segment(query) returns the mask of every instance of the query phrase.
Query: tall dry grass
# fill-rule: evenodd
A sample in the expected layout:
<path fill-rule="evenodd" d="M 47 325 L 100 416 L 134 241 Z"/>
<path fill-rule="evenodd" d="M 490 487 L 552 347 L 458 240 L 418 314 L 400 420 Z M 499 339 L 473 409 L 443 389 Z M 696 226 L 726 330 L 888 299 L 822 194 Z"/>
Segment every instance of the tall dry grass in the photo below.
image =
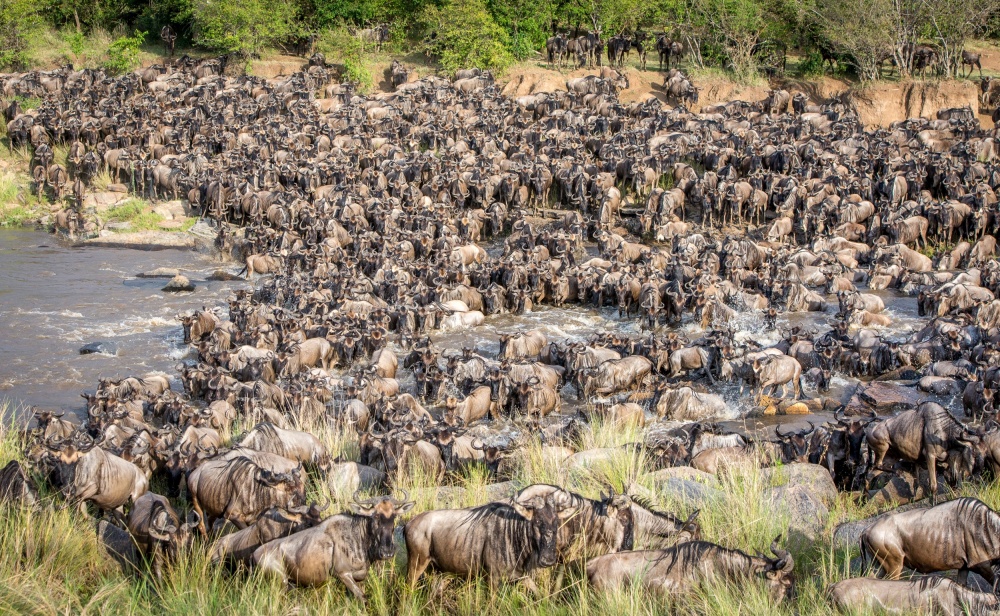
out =
<path fill-rule="evenodd" d="M 144 573 L 124 572 L 104 551 L 95 533 L 95 521 L 63 507 L 62 496 L 44 490 L 42 505 L 32 510 L 3 505 L 0 513 L 0 614 L 300 614 L 335 615 L 348 614 L 575 615 L 642 614 L 765 615 L 833 614 L 824 593 L 828 584 L 851 576 L 850 560 L 857 550 L 833 548 L 831 537 L 836 522 L 863 518 L 876 512 L 872 506 L 858 506 L 846 494 L 831 508 L 829 525 L 813 545 L 790 546 L 796 562 L 797 590 L 796 600 L 774 607 L 761 584 L 742 586 L 711 585 L 687 596 L 657 597 L 633 587 L 606 594 L 591 591 L 580 571 L 570 570 L 557 593 L 552 570 L 535 574 L 542 596 L 529 595 L 520 585 L 428 574 L 411 590 L 405 582 L 405 547 L 401 542 L 395 560 L 374 566 L 365 585 L 367 605 L 360 605 L 336 580 L 319 589 L 285 589 L 280 583 L 255 572 L 226 570 L 209 562 L 210 545 L 198 542 L 169 567 L 164 580 L 156 581 Z M 719 478 L 720 498 L 700 505 L 704 539 L 753 553 L 764 551 L 777 535 L 787 535 L 789 519 L 772 511 L 764 495 L 774 481 L 754 463 Z M 628 483 L 652 494 L 658 506 L 687 515 L 693 504 L 656 491 L 641 454 L 624 451 L 580 472 L 564 473 L 536 441 L 514 459 L 514 483 L 553 482 L 594 498 L 610 483 L 619 487 Z M 399 478 L 399 487 L 408 490 L 416 506 L 401 522 L 424 510 L 453 506 L 474 506 L 488 501 L 490 479 L 482 469 L 472 468 L 450 478 L 442 488 L 422 470 Z M 333 455 L 356 456 L 358 439 L 352 429 L 321 425 L 300 426 L 320 436 Z M 582 444 L 615 447 L 633 441 L 637 435 L 598 421 L 581 435 Z M 24 460 L 24 444 L 15 424 L 0 429 L 0 467 L 12 459 Z M 308 491 L 313 499 L 331 498 L 330 513 L 346 509 L 352 495 L 334 493 L 315 473 Z M 994 507 L 1000 502 L 1000 484 L 966 487 L 967 494 L 978 496 Z M 235 426 L 232 434 L 237 435 L 246 427 Z M 9 417 L 9 404 L 0 413 Z"/>

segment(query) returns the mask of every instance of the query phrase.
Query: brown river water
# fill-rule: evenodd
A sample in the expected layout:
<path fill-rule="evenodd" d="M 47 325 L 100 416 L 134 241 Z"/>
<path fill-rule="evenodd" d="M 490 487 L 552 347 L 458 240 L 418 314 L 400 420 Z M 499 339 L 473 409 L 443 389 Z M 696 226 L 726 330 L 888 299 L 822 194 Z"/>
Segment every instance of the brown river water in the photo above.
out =
<path fill-rule="evenodd" d="M 0 400 L 8 399 L 20 415 L 29 406 L 83 413 L 81 392 L 95 390 L 99 377 L 120 377 L 162 371 L 175 378 L 179 362 L 194 362 L 194 354 L 182 341 L 182 331 L 175 315 L 204 306 L 220 306 L 234 288 L 246 288 L 247 282 L 206 282 L 205 277 L 221 267 L 237 269 L 207 254 L 178 250 L 147 251 L 96 247 L 75 247 L 48 234 L 27 230 L 0 230 Z M 440 348 L 474 347 L 481 354 L 495 357 L 499 350 L 499 334 L 540 328 L 552 340 L 583 340 L 597 331 L 640 334 L 636 320 L 618 318 L 615 308 L 541 308 L 522 316 L 500 315 L 489 317 L 483 326 L 470 330 L 436 333 L 431 337 Z M 894 322 L 882 332 L 886 338 L 901 340 L 924 324 L 916 315 L 916 299 L 879 291 Z M 135 274 L 159 267 L 178 268 L 198 286 L 194 292 L 175 294 L 161 292 L 166 280 L 137 278 Z M 766 345 L 776 342 L 780 334 L 765 329 L 759 314 L 741 313 L 736 323 L 737 339 L 744 336 Z M 824 331 L 832 320 L 837 300 L 833 298 L 826 314 L 801 313 L 779 319 L 779 328 L 795 324 Z M 730 405 L 733 416 L 743 417 L 751 408 L 749 395 L 740 396 L 736 386 L 721 384 L 717 388 Z M 79 347 L 98 340 L 115 344 L 118 353 L 80 355 Z M 854 380 L 835 375 L 830 396 L 837 397 L 854 389 Z M 563 413 L 573 413 L 580 406 L 570 386 L 563 390 Z M 680 329 L 691 338 L 699 337 L 700 329 L 688 316 Z M 800 421 L 791 417 L 762 419 L 763 424 Z M 403 378 L 404 388 L 411 379 Z"/>
<path fill-rule="evenodd" d="M 29 406 L 81 412 L 85 409 L 80 393 L 95 390 L 99 377 L 130 376 L 159 370 L 175 376 L 177 364 L 189 354 L 176 315 L 196 307 L 219 305 L 240 282 L 206 282 L 204 278 L 221 266 L 212 256 L 183 250 L 147 251 L 92 247 L 75 247 L 49 234 L 28 230 L 0 230 L 0 400 L 9 400 L 18 412 Z M 167 280 L 135 278 L 135 274 L 159 267 L 179 268 L 198 286 L 194 292 L 174 294 L 160 292 Z M 79 347 L 98 340 L 115 344 L 118 354 L 79 354 Z"/>

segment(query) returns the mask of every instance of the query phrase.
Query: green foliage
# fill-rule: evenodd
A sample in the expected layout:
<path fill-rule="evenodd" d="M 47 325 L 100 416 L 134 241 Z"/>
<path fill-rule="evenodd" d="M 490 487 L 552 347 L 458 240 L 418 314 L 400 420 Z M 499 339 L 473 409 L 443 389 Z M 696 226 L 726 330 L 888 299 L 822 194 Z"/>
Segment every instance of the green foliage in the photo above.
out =
<path fill-rule="evenodd" d="M 384 0 L 314 0 L 313 4 L 318 24 L 323 27 L 335 26 L 345 22 L 360 24 L 370 23 L 385 17 L 387 4 Z"/>
<path fill-rule="evenodd" d="M 190 39 L 190 26 L 193 16 L 193 0 L 151 0 L 147 3 L 143 3 L 141 11 L 136 21 L 137 27 L 156 34 L 157 40 L 160 29 L 166 25 L 170 25 L 178 35 L 186 40 Z"/>
<path fill-rule="evenodd" d="M 82 32 L 73 30 L 74 31 L 67 31 L 63 37 L 70 49 L 73 55 L 78 57 L 83 54 L 86 44 L 86 37 Z"/>
<path fill-rule="evenodd" d="M 322 52 L 329 63 L 341 66 L 342 73 L 341 78 L 345 81 L 353 83 L 360 92 L 369 92 L 374 86 L 374 77 L 365 62 L 362 43 L 357 37 L 352 35 L 344 25 L 323 31 L 319 36 L 316 43 L 317 51 Z"/>
<path fill-rule="evenodd" d="M 553 15 L 552 4 L 543 0 L 488 0 L 487 7 L 494 20 L 510 34 L 509 49 L 517 60 L 525 60 L 542 49 L 549 34 L 549 25 Z"/>
<path fill-rule="evenodd" d="M 109 47 L 107 52 L 108 58 L 103 65 L 110 73 L 121 74 L 133 70 L 139 66 L 139 54 L 147 33 L 136 30 L 131 37 L 125 36 L 117 38 Z"/>
<path fill-rule="evenodd" d="M 423 51 L 438 61 L 442 69 L 449 73 L 468 68 L 490 69 L 501 73 L 513 64 L 514 56 L 510 50 L 511 43 L 509 34 L 495 21 L 482 0 L 452 0 L 441 6 L 429 6 L 421 14 L 420 21 L 424 35 L 423 42 Z"/>
<path fill-rule="evenodd" d="M 815 50 L 809 52 L 807 56 L 799 63 L 797 71 L 800 76 L 807 77 L 816 77 L 824 75 L 823 59 L 820 52 Z"/>
<path fill-rule="evenodd" d="M 24 67 L 26 63 L 26 57 L 25 53 L 29 45 L 29 38 L 38 28 L 41 23 L 41 6 L 37 0 L 0 0 L 0 69 L 19 69 Z"/>
<path fill-rule="evenodd" d="M 235 53 L 244 58 L 259 57 L 263 50 L 290 38 L 297 30 L 297 6 L 285 0 L 196 0 L 193 9 L 193 18 L 195 29 L 195 42 L 213 51 Z"/>

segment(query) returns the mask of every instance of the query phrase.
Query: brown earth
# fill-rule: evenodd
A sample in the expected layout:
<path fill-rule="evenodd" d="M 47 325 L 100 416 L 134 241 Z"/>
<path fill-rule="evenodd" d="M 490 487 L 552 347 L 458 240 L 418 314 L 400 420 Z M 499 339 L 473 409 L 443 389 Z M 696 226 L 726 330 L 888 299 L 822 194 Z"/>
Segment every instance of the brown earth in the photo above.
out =
<path fill-rule="evenodd" d="M 775 81 L 769 85 L 743 85 L 719 77 L 712 77 L 705 79 L 693 79 L 700 90 L 699 103 L 692 107 L 695 112 L 705 107 L 734 100 L 758 101 L 766 98 L 769 87 L 782 87 L 793 93 L 802 91 L 815 103 L 822 103 L 846 93 L 856 106 L 864 125 L 886 127 L 894 122 L 917 116 L 934 119 L 940 109 L 969 106 L 979 112 L 979 90 L 976 82 L 967 80 L 888 82 L 875 84 L 862 89 L 855 88 L 852 83 L 827 77 L 809 81 L 785 79 Z M 512 69 L 501 91 L 506 95 L 514 97 L 543 92 L 566 90 L 567 79 L 598 73 L 597 70 L 581 69 L 563 73 L 533 65 Z M 653 97 L 670 104 L 662 86 L 664 74 L 656 71 L 642 71 L 626 68 L 630 87 L 620 93 L 620 98 L 624 103 L 641 102 Z M 991 128 L 992 122 L 984 115 L 980 115 L 984 125 Z"/>

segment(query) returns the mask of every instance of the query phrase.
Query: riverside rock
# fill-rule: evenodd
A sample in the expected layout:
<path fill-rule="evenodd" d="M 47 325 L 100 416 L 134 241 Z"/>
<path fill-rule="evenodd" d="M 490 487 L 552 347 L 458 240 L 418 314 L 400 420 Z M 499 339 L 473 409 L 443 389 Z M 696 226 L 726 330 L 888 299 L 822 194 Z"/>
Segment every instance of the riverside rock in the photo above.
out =
<path fill-rule="evenodd" d="M 165 292 L 187 292 L 195 290 L 195 285 L 190 282 L 188 278 L 182 275 L 178 275 L 173 277 L 162 290 Z"/>

